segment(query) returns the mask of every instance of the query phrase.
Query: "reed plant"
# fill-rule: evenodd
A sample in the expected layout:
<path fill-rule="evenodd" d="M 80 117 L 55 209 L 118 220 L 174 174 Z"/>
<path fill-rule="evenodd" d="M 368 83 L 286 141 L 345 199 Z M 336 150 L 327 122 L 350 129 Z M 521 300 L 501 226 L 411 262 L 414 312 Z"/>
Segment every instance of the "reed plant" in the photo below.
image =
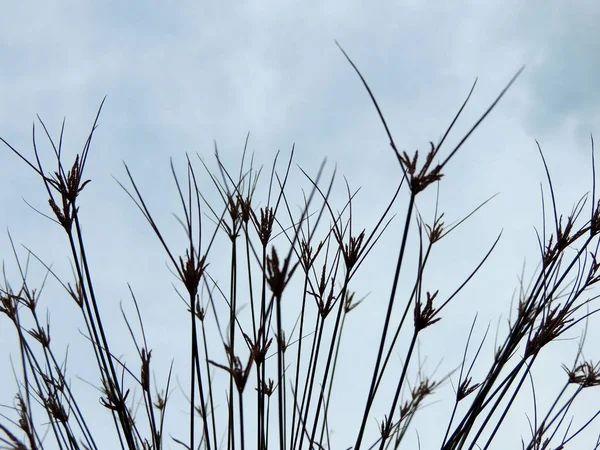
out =
<path fill-rule="evenodd" d="M 27 249 L 26 263 L 13 243 L 19 277 L 0 286 L 0 309 L 4 317 L 3 326 L 12 325 L 19 348 L 2 348 L 7 358 L 11 354 L 18 388 L 12 405 L 5 405 L 0 420 L 0 447 L 13 450 L 103 448 L 105 436 L 112 434 L 119 447 L 130 450 L 171 448 L 202 449 L 363 449 L 416 448 L 406 441 L 419 416 L 426 416 L 440 386 L 451 384 L 455 389 L 445 421 L 425 422 L 425 432 L 440 435 L 436 447 L 444 450 L 499 448 L 500 437 L 514 432 L 506 424 L 510 414 L 521 414 L 517 400 L 532 393 L 531 373 L 542 352 L 568 334 L 581 333 L 596 320 L 597 302 L 590 289 L 600 280 L 598 256 L 600 225 L 600 202 L 596 197 L 592 139 L 592 189 L 566 215 L 558 210 L 550 172 L 540 147 L 539 151 L 547 176 L 538 241 L 540 262 L 528 283 L 523 279 L 517 290 L 507 327 L 498 327 L 493 356 L 482 358 L 489 329 L 481 336 L 475 313 L 464 343 L 464 355 L 453 371 L 438 376 L 424 373 L 418 357 L 418 342 L 424 333 L 434 334 L 439 321 L 452 320 L 452 303 L 494 252 L 498 238 L 453 291 L 442 293 L 425 279 L 437 244 L 480 208 L 449 226 L 435 203 L 432 218 L 420 213 L 419 203 L 423 192 L 443 189 L 444 176 L 453 177 L 451 160 L 515 82 L 521 68 L 456 145 L 449 146 L 448 138 L 472 95 L 475 83 L 437 144 L 431 142 L 425 152 L 401 151 L 365 78 L 342 49 L 376 108 L 398 167 L 398 185 L 369 229 L 357 228 L 356 192 L 345 181 L 346 201 L 332 204 L 336 175 L 327 176 L 324 164 L 314 175 L 293 166 L 294 149 L 283 165 L 277 156 L 266 176 L 244 149 L 239 170 L 226 167 L 215 147 L 216 169 L 200 157 L 187 156 L 181 172 L 170 162 L 180 208 L 178 216 L 185 244 L 180 251 L 158 224 L 163 211 L 152 210 L 132 169 L 126 164 L 119 185 L 154 233 L 178 282 L 165 314 L 180 304 L 187 312 L 186 364 L 166 363 L 173 355 L 154 355 L 150 342 L 161 338 L 144 326 L 144 303 L 130 290 L 135 315 L 124 314 L 123 329 L 136 347 L 136 363 L 121 358 L 122 340 L 107 331 L 108 314 L 95 284 L 83 225 L 86 221 L 86 167 L 102 105 L 81 151 L 68 163 L 63 152 L 64 121 L 57 140 L 39 120 L 57 169 L 48 170 L 33 133 L 33 157 L 1 140 L 39 178 L 48 202 L 47 211 L 39 211 L 64 231 L 64 247 L 75 269 L 71 281 L 63 280 L 47 263 Z M 598 436 L 597 414 L 584 418 L 575 412 L 589 389 L 600 384 L 600 366 L 577 352 L 572 363 L 557 367 L 552 375 L 564 383 L 548 407 L 539 410 L 534 396 L 528 436 L 517 436 L 525 450 L 570 448 L 585 431 Z M 86 327 L 82 336 L 73 328 L 73 342 L 89 347 L 90 362 L 96 366 L 101 411 L 112 419 L 110 429 L 97 426 L 87 412 L 97 398 L 82 398 L 72 386 L 80 380 L 66 369 L 64 349 L 55 349 L 41 297 L 42 287 L 33 288 L 26 276 L 30 258 L 64 287 L 62 300 L 78 310 Z M 364 360 L 343 344 L 361 338 L 344 332 L 348 318 L 372 301 L 353 282 L 365 267 L 382 263 L 372 258 L 374 248 L 381 246 L 395 265 L 387 284 L 382 317 L 363 329 L 378 341 Z M 350 358 L 370 374 L 359 395 L 346 395 L 335 388 L 352 374 L 340 372 L 338 362 Z M 329 423 L 340 399 L 354 406 L 346 411 L 352 422 L 333 443 Z M 185 434 L 176 434 L 167 428 L 169 414 L 185 418 Z M 200 187 L 199 179 L 210 179 L 220 200 L 214 202 Z M 306 182 L 301 190 L 288 180 L 295 169 Z M 401 238 L 397 247 L 384 244 L 390 235 Z M 402 348 L 400 370 L 391 362 Z M 303 195 L 299 209 L 290 190 Z M 173 407 L 185 403 L 185 413 Z M 593 436 L 589 448 L 599 448 Z M 417 382 L 410 378 L 417 367 Z"/>

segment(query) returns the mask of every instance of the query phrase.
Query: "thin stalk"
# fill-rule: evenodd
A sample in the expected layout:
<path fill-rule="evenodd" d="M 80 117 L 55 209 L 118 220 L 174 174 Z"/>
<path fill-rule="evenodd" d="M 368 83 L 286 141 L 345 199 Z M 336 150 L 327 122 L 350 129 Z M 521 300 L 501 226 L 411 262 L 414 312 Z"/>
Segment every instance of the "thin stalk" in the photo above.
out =
<path fill-rule="evenodd" d="M 295 399 L 297 398 L 299 380 L 300 376 L 300 368 L 301 364 L 302 348 L 305 314 L 305 310 L 307 298 L 307 292 L 309 279 L 307 270 L 304 281 L 302 304 L 300 318 L 299 339 L 296 360 L 296 370 L 293 390 Z M 294 449 L 295 423 L 296 425 L 297 408 L 293 407 L 292 420 L 290 438 L 290 449 Z"/>
<path fill-rule="evenodd" d="M 354 449 L 359 450 L 361 445 L 366 425 L 376 392 L 376 384 L 386 339 L 397 289 L 401 267 L 403 262 L 413 210 L 415 203 L 415 194 L 411 193 L 404 228 L 401 245 L 399 252 L 396 268 L 388 305 L 375 366 L 367 400 L 364 411 L 361 424 Z"/>
<path fill-rule="evenodd" d="M 245 443 L 244 422 L 244 418 L 243 397 L 243 393 L 240 389 L 238 392 L 239 412 L 240 434 L 240 442 L 241 450 L 245 450 Z"/>
<path fill-rule="evenodd" d="M 237 297 L 237 265 L 236 226 L 235 219 L 232 227 L 233 233 L 232 237 L 231 258 L 230 285 L 230 299 L 229 346 L 228 353 L 229 365 L 231 369 L 234 367 L 235 349 L 235 335 L 236 319 Z M 234 417 L 234 384 L 233 371 L 229 371 L 229 425 L 228 423 L 229 436 L 228 449 L 235 450 L 235 437 L 234 432 L 235 428 Z"/>
<path fill-rule="evenodd" d="M 213 435 L 213 439 L 214 449 L 218 448 L 217 439 L 215 413 L 212 384 L 212 378 L 210 374 L 210 367 L 209 360 L 207 343 L 206 332 L 204 321 L 202 321 L 201 331 L 202 331 L 205 365 L 207 374 L 208 384 L 208 391 L 210 406 L 210 411 L 212 426 Z M 207 434 L 207 440 L 211 439 Z"/>
<path fill-rule="evenodd" d="M 101 357 L 106 374 L 109 377 L 107 381 L 107 388 L 113 391 L 111 395 L 115 395 L 120 403 L 124 399 L 110 352 L 108 343 L 98 308 L 84 245 L 78 215 L 74 215 L 74 219 L 79 247 L 79 251 L 85 274 L 85 279 L 80 271 L 79 264 L 75 262 L 83 288 L 83 281 L 86 280 L 91 301 L 92 309 L 90 311 L 90 307 L 87 301 L 88 313 L 91 315 L 92 310 L 101 339 L 95 334 L 94 339 L 100 347 L 99 354 Z M 119 416 L 120 422 L 124 432 L 127 445 L 130 450 L 136 450 L 136 447 L 130 420 L 127 413 L 124 401 L 119 407 L 117 411 Z M 69 238 L 72 243 L 72 249 L 75 249 L 71 233 L 69 231 Z M 73 255 L 76 261 L 78 255 L 76 251 Z M 106 352 L 106 358 L 104 358 L 103 352 Z M 93 318 L 90 322 L 94 324 Z M 95 331 L 96 327 L 91 327 Z"/>
<path fill-rule="evenodd" d="M 285 389 L 283 367 L 283 350 L 278 342 L 277 350 L 278 376 L 278 412 L 279 438 L 280 450 L 285 450 L 285 421 L 284 417 L 285 409 L 283 394 L 283 390 Z M 276 317 L 278 338 L 282 339 L 281 301 L 281 299 L 279 295 L 275 298 L 276 312 Z"/>
<path fill-rule="evenodd" d="M 314 442 L 315 437 L 322 404 L 323 404 L 322 400 L 324 397 L 325 387 L 327 383 L 336 346 L 336 343 L 339 337 L 338 336 L 342 314 L 345 306 L 344 295 L 347 292 L 349 280 L 349 272 L 347 272 L 341 292 L 343 293 L 338 300 L 339 305 L 329 350 L 327 356 L 326 365 L 321 384 L 321 389 L 319 395 L 319 400 L 317 404 L 317 408 L 311 434 L 311 443 Z"/>
<path fill-rule="evenodd" d="M 417 329 L 415 329 L 411 341 L 403 366 L 400 378 L 399 378 L 395 394 L 386 420 L 384 433 L 382 433 L 382 437 L 379 449 L 383 450 L 387 439 L 391 430 L 391 426 L 393 415 L 394 414 L 407 371 L 412 354 L 414 350 L 417 339 L 419 332 Z"/>
<path fill-rule="evenodd" d="M 333 384 L 333 380 L 335 376 L 339 352 L 341 345 L 341 339 L 348 311 L 345 310 L 343 315 L 341 324 L 339 337 L 337 341 L 334 358 L 331 377 L 329 384 L 327 395 L 325 403 L 324 415 L 324 419 L 321 431 L 319 442 L 322 442 L 325 435 L 327 421 L 326 420 L 332 394 Z"/>
<path fill-rule="evenodd" d="M 515 389 L 496 424 L 483 450 L 489 449 L 488 448 L 512 406 L 524 382 L 531 370 L 531 368 L 537 356 L 537 353 L 532 356 L 525 370 Z M 471 450 L 476 444 L 478 438 L 484 430 L 487 419 L 486 420 L 475 437 L 469 449 Z M 493 409 L 499 404 L 504 395 L 499 397 L 497 402 Z M 505 392 L 507 392 L 509 385 L 507 385 Z M 492 411 L 488 417 L 491 417 Z"/>
<path fill-rule="evenodd" d="M 308 390 L 305 388 L 304 397 L 306 397 L 306 405 L 304 409 L 304 416 L 303 420 L 299 420 L 296 438 L 300 435 L 299 450 L 302 450 L 304 439 L 306 434 L 305 430 L 308 419 L 314 384 L 317 368 L 318 359 L 324 328 L 324 319 L 319 313 L 317 317 L 316 327 L 318 327 L 318 332 L 315 332 L 315 337 L 313 343 L 313 351 L 311 355 L 311 362 L 309 362 L 309 367 L 307 373 Z"/>

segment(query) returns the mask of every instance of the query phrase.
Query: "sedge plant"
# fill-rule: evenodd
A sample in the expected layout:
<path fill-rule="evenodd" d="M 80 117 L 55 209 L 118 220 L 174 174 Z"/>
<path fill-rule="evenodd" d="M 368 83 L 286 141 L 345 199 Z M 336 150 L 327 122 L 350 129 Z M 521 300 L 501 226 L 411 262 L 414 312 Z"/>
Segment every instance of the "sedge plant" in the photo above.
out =
<path fill-rule="evenodd" d="M 267 176 L 247 158 L 247 139 L 238 173 L 225 166 L 215 146 L 216 170 L 200 157 L 187 156 L 181 173 L 171 161 L 171 169 L 178 196 L 184 247 L 178 252 L 146 199 L 132 168 L 126 164 L 119 185 L 153 232 L 175 278 L 175 292 L 187 314 L 186 364 L 155 365 L 152 330 L 144 327 L 144 304 L 130 289 L 135 316 L 124 314 L 123 327 L 135 345 L 137 364 L 120 358 L 120 343 L 106 330 L 107 313 L 95 284 L 83 225 L 86 221 L 85 170 L 102 107 L 101 103 L 83 149 L 68 164 L 63 153 L 64 121 L 57 140 L 39 119 L 57 169 L 48 171 L 34 131 L 32 156 L 1 141 L 39 177 L 48 206 L 42 213 L 64 232 L 64 247 L 74 267 L 72 280 L 63 280 L 46 262 L 27 249 L 25 262 L 13 243 L 14 256 L 20 277 L 16 281 L 5 278 L 0 290 L 0 311 L 16 335 L 17 348 L 2 350 L 11 355 L 18 388 L 12 405 L 5 407 L 0 418 L 0 447 L 13 450 L 62 449 L 101 449 L 105 434 L 113 434 L 119 447 L 127 450 L 175 448 L 198 449 L 385 449 L 406 447 L 408 433 L 442 384 L 452 383 L 455 389 L 446 421 L 436 425 L 440 439 L 435 448 L 446 450 L 491 448 L 506 430 L 506 419 L 515 410 L 519 396 L 527 395 L 533 366 L 543 350 L 572 330 L 581 330 L 594 321 L 597 305 L 591 290 L 600 279 L 598 252 L 600 228 L 600 202 L 596 197 L 595 172 L 592 158 L 592 191 L 563 216 L 557 208 L 550 171 L 539 147 L 550 195 L 543 198 L 542 230 L 538 233 L 539 265 L 530 283 L 521 282 L 508 326 L 499 336 L 488 366 L 481 359 L 487 334 L 474 344 L 475 319 L 465 342 L 464 356 L 454 371 L 435 378 L 420 371 L 416 384 L 408 376 L 417 363 L 418 339 L 452 314 L 451 304 L 493 253 L 500 236 L 452 292 L 440 293 L 424 277 L 437 244 L 469 217 L 447 227 L 437 205 L 432 219 L 421 216 L 419 205 L 422 193 L 443 185 L 444 176 L 452 176 L 450 161 L 516 81 L 521 68 L 456 145 L 447 144 L 448 137 L 471 97 L 475 83 L 439 141 L 422 153 L 400 151 L 374 95 L 360 71 L 342 50 L 376 108 L 398 169 L 398 185 L 370 229 L 356 229 L 355 191 L 345 182 L 346 201 L 334 205 L 335 172 L 327 177 L 324 163 L 315 175 L 297 169 L 305 181 L 300 209 L 291 198 L 294 149 L 282 167 L 277 156 Z M 340 398 L 338 362 L 352 355 L 344 343 L 354 338 L 344 332 L 348 320 L 371 300 L 355 290 L 355 276 L 371 264 L 372 250 L 392 233 L 401 236 L 398 247 L 385 247 L 394 266 L 380 323 L 366 330 L 376 338 L 364 396 L 352 398 L 355 427 L 344 430 L 343 443 L 333 444 L 329 422 Z M 44 319 L 42 288 L 32 288 L 26 277 L 28 264 L 38 264 L 63 287 L 63 299 L 79 312 L 85 327 L 82 336 L 73 328 L 73 339 L 87 346 L 96 369 L 101 413 L 110 416 L 112 428 L 99 430 L 81 406 L 90 402 L 72 389 L 76 374 L 68 373 L 63 353 L 52 344 L 50 322 Z M 570 413 L 587 390 L 600 384 L 600 366 L 577 353 L 574 363 L 556 369 L 565 384 L 547 410 L 536 411 L 528 436 L 521 436 L 523 449 L 567 449 L 585 429 L 598 429 L 596 414 L 573 424 Z M 185 417 L 185 435 L 176 435 L 167 429 L 169 413 Z M 200 180 L 210 180 L 219 201 L 213 201 L 200 187 Z M 400 370 L 392 369 L 399 348 L 405 349 Z M 398 288 L 402 276 L 410 280 L 408 288 Z M 178 396 L 186 412 L 172 408 Z M 265 196 L 259 196 L 261 182 L 267 185 Z M 414 257 L 407 249 L 412 245 L 419 249 Z M 219 280 L 217 274 L 227 273 L 226 281 Z"/>

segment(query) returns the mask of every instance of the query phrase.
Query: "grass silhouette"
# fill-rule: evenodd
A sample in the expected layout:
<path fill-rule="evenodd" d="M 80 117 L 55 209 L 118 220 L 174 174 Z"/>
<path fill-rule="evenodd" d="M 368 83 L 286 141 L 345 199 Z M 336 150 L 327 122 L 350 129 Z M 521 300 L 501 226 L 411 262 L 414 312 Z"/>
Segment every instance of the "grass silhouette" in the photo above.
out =
<path fill-rule="evenodd" d="M 490 448 L 499 437 L 507 418 L 526 389 L 533 366 L 542 350 L 570 330 L 583 329 L 597 309 L 589 291 L 600 279 L 597 257 L 600 231 L 600 203 L 596 198 L 594 163 L 591 196 L 585 197 L 564 217 L 556 208 L 554 187 L 541 149 L 550 196 L 544 200 L 543 230 L 538 234 L 540 263 L 530 283 L 519 286 L 512 320 L 497 341 L 492 361 L 482 378 L 473 375 L 485 338 L 473 344 L 474 320 L 457 370 L 435 379 L 420 372 L 417 383 L 408 382 L 409 367 L 415 363 L 418 339 L 426 329 L 434 329 L 449 305 L 486 262 L 500 236 L 465 280 L 457 280 L 455 291 L 444 295 L 428 286 L 423 277 L 434 247 L 479 208 L 453 226 L 446 226 L 436 203 L 434 217 L 427 221 L 418 211 L 419 194 L 442 185 L 447 165 L 515 82 L 522 68 L 456 145 L 448 148 L 447 139 L 473 93 L 474 85 L 440 140 L 423 153 L 400 152 L 373 93 L 362 74 L 341 48 L 372 100 L 397 161 L 401 180 L 371 229 L 355 229 L 354 193 L 346 181 L 347 201 L 340 206 L 331 203 L 335 174 L 326 179 L 323 164 L 315 177 L 300 169 L 306 185 L 301 211 L 295 215 L 289 193 L 294 150 L 281 172 L 275 159 L 269 176 L 267 198 L 256 198 L 261 173 L 248 158 L 245 146 L 238 174 L 225 167 L 215 150 L 217 169 L 212 172 L 205 160 L 187 157 L 183 176 L 170 162 L 181 208 L 180 221 L 187 246 L 178 252 L 158 225 L 157 212 L 150 209 L 131 169 L 125 164 L 126 180 L 119 183 L 157 237 L 178 280 L 177 290 L 188 312 L 188 363 L 187 386 L 175 387 L 174 364 L 160 369 L 169 373 L 165 382 L 156 379 L 148 338 L 158 331 L 145 328 L 140 305 L 131 291 L 136 317 L 125 316 L 125 326 L 137 350 L 138 364 L 126 363 L 114 350 L 118 345 L 105 327 L 109 319 L 95 288 L 78 204 L 85 201 L 86 165 L 102 104 L 81 152 L 68 166 L 63 154 L 64 122 L 58 141 L 53 140 L 43 121 L 39 122 L 56 158 L 56 171 L 48 171 L 42 164 L 34 132 L 33 158 L 1 140 L 40 177 L 50 210 L 42 213 L 63 229 L 74 270 L 74 280 L 61 282 L 66 296 L 76 305 L 85 323 L 83 342 L 88 345 L 97 369 L 102 409 L 113 418 L 114 432 L 122 449 L 159 449 L 173 445 L 191 449 L 310 449 L 333 448 L 328 423 L 338 379 L 353 375 L 338 372 L 338 359 L 352 357 L 362 366 L 361 354 L 349 354 L 340 344 L 352 338 L 343 333 L 347 318 L 364 301 L 353 291 L 353 279 L 365 266 L 382 264 L 371 253 L 391 231 L 401 236 L 399 248 L 386 248 L 396 263 L 380 325 L 365 330 L 378 336 L 366 398 L 354 398 L 357 429 L 344 430 L 345 449 L 400 448 L 417 415 L 442 383 L 451 381 L 455 387 L 454 405 L 446 422 L 433 425 L 441 436 L 440 450 Z M 90 400 L 78 397 L 71 387 L 72 376 L 51 342 L 50 326 L 39 306 L 41 290 L 30 287 L 22 262 L 16 258 L 22 276 L 16 285 L 6 280 L 0 291 L 0 310 L 17 335 L 20 368 L 15 371 L 19 387 L 13 407 L 0 420 L 0 441 L 6 449 L 98 449 L 107 430 L 98 430 L 80 406 Z M 566 449 L 599 414 L 572 426 L 568 416 L 585 389 L 600 384 L 600 367 L 579 353 L 572 365 L 563 367 L 564 386 L 546 411 L 537 411 L 523 449 Z M 164 425 L 174 395 L 182 395 L 187 401 L 187 435 L 173 436 Z M 199 187 L 199 176 L 209 176 L 223 203 L 210 202 Z M 391 369 L 390 360 L 402 339 L 408 339 L 400 372 Z M 408 295 L 399 291 L 400 273 L 414 273 Z M 229 274 L 228 283 L 218 282 L 214 274 L 218 267 Z M 229 254 L 215 251 L 218 239 L 228 242 Z M 418 246 L 418 256 L 412 259 L 406 249 L 412 244 Z M 368 429 L 375 419 L 379 425 L 378 439 Z M 391 392 L 382 389 L 384 377 L 395 386 Z M 400 204 L 400 221 L 391 220 Z M 249 305 L 245 314 L 240 312 L 243 303 Z M 38 260 L 54 276 L 50 265 Z M 295 327 L 286 331 L 290 317 Z"/>

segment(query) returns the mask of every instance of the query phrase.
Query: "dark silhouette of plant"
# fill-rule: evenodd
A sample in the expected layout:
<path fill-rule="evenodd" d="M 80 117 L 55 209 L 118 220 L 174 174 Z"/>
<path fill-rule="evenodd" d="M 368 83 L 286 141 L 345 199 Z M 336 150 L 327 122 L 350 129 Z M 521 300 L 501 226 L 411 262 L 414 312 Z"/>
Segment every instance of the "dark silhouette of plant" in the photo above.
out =
<path fill-rule="evenodd" d="M 247 140 L 237 176 L 224 166 L 215 148 L 217 168 L 214 172 L 199 158 L 223 203 L 212 203 L 199 188 L 197 168 L 188 155 L 183 177 L 170 163 L 183 215 L 179 220 L 185 234 L 186 248 L 178 252 L 159 226 L 129 166 L 125 165 L 127 181 L 119 183 L 155 233 L 182 288 L 189 319 L 189 385 L 184 390 L 188 408 L 188 435 L 166 438 L 165 417 L 174 392 L 172 363 L 162 389 L 157 389 L 151 348 L 138 301 L 131 290 L 137 326 L 124 314 L 126 327 L 137 350 L 137 368 L 116 356 L 114 339 L 106 332 L 106 315 L 95 289 L 78 205 L 88 181 L 83 174 L 104 100 L 81 152 L 67 166 L 63 153 L 64 121 L 57 143 L 39 119 L 58 164 L 53 172 L 42 165 L 34 126 L 33 159 L 1 140 L 41 178 L 49 203 L 48 217 L 64 230 L 74 269 L 74 281 L 60 282 L 83 316 L 87 340 L 99 371 L 100 403 L 112 417 L 119 444 L 123 449 L 161 449 L 170 441 L 189 449 L 280 448 L 294 450 L 331 448 L 328 420 L 334 396 L 338 360 L 347 356 L 341 345 L 347 316 L 361 304 L 352 282 L 360 268 L 372 263 L 370 253 L 391 226 L 396 204 L 406 195 L 395 269 L 381 326 L 367 329 L 380 337 L 366 399 L 355 399 L 359 428 L 344 430 L 348 448 L 399 448 L 416 415 L 439 386 L 451 379 L 456 387 L 454 405 L 446 424 L 435 425 L 444 438 L 438 444 L 442 450 L 490 448 L 521 394 L 542 349 L 585 322 L 598 310 L 589 291 L 600 279 L 598 253 L 600 226 L 600 201 L 596 200 L 595 172 L 593 160 L 591 201 L 585 196 L 567 216 L 559 215 L 549 169 L 539 144 L 550 193 L 550 224 L 547 228 L 545 199 L 542 231 L 538 235 L 541 263 L 530 284 L 520 286 L 516 311 L 484 377 L 474 379 L 473 370 L 483 347 L 482 339 L 471 362 L 466 361 L 475 326 L 474 319 L 458 370 L 434 380 L 419 369 L 418 383 L 411 385 L 408 376 L 419 337 L 443 319 L 441 313 L 483 266 L 501 237 L 448 296 L 426 285 L 424 276 L 434 246 L 488 201 L 454 226 L 446 226 L 438 209 L 429 223 L 416 207 L 421 193 L 442 183 L 451 160 L 518 78 L 521 68 L 455 147 L 446 148 L 446 140 L 472 95 L 475 83 L 439 142 L 424 154 L 400 152 L 372 91 L 359 70 L 342 50 L 366 89 L 382 123 L 399 166 L 399 184 L 370 230 L 355 228 L 354 195 L 346 181 L 347 201 L 337 209 L 330 201 L 336 172 L 326 179 L 323 164 L 314 178 L 301 169 L 308 186 L 301 211 L 295 215 L 288 195 L 294 148 L 282 174 L 276 157 L 271 170 L 266 198 L 256 199 L 260 171 L 246 162 Z M 0 310 L 13 326 L 18 339 L 19 387 L 11 413 L 0 418 L 0 441 L 6 449 L 99 449 L 98 433 L 80 406 L 84 400 L 73 393 L 66 367 L 52 345 L 50 323 L 43 320 L 39 305 L 41 289 L 32 288 L 26 280 L 27 269 L 12 246 L 21 276 L 16 289 L 6 278 L 0 290 Z M 523 449 L 564 449 L 599 415 L 600 411 L 577 427 L 568 423 L 567 415 L 584 390 L 600 384 L 600 367 L 579 353 L 571 366 L 564 366 L 564 386 L 547 412 L 536 411 L 528 443 L 523 439 Z M 400 373 L 389 371 L 389 361 L 402 335 L 410 336 Z M 415 274 L 407 297 L 398 292 L 399 279 L 409 264 Z M 291 333 L 284 329 L 284 319 L 295 314 L 290 301 L 300 301 L 298 319 Z M 217 282 L 212 269 L 219 264 L 228 268 L 229 282 Z M 373 442 L 366 430 L 374 418 L 379 420 L 380 437 Z M 227 238 L 229 255 L 215 254 L 216 239 Z M 410 239 L 416 239 L 419 251 L 415 261 L 406 256 Z M 383 377 L 396 381 L 393 392 L 382 392 Z M 239 315 L 240 301 L 249 301 L 249 316 Z M 376 410 L 375 399 L 388 404 L 384 410 Z M 50 266 L 28 251 L 57 279 Z M 217 379 L 226 381 L 226 396 L 217 384 Z M 403 311 L 399 322 L 394 322 L 393 310 Z M 219 337 L 209 336 L 212 320 Z"/>

